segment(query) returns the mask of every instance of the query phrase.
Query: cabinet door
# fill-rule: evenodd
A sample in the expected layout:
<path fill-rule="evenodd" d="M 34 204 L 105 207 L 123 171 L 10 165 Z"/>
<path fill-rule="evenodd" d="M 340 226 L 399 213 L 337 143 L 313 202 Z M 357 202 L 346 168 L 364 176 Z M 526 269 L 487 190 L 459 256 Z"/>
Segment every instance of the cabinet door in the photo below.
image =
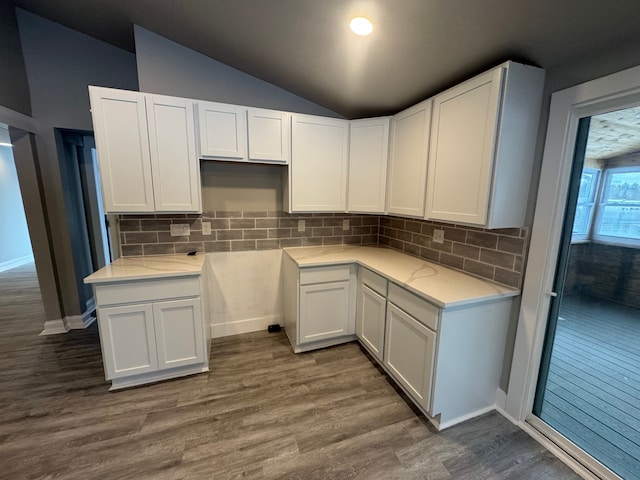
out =
<path fill-rule="evenodd" d="M 203 321 L 200 298 L 153 303 L 153 310 L 155 325 L 155 341 L 156 339 L 159 369 L 165 369 L 201 363 L 206 361 L 203 334 Z"/>
<path fill-rule="evenodd" d="M 147 304 L 122 306 L 102 308 L 98 309 L 98 319 L 101 342 L 107 379 L 112 379 L 145 373 L 157 371 L 158 367 L 152 305 Z"/>
<path fill-rule="evenodd" d="M 383 350 L 385 329 L 386 311 L 386 299 L 365 285 L 362 285 L 360 291 L 358 318 L 356 333 L 360 340 L 379 361 L 383 361 Z"/>
<path fill-rule="evenodd" d="M 399 113 L 392 118 L 391 127 L 391 140 L 389 164 L 389 174 L 387 196 L 387 213 L 416 217 L 423 217 L 425 210 L 425 195 L 428 154 L 428 144 L 431 116 L 432 100 L 427 100 Z"/>
<path fill-rule="evenodd" d="M 151 212 L 155 210 L 144 94 L 135 92 L 95 87 L 90 86 L 89 89 L 94 130 L 101 178 L 105 213 L 130 213 Z"/>
<path fill-rule="evenodd" d="M 299 344 L 322 340 L 346 335 L 353 334 L 353 322 L 349 322 L 350 312 L 349 304 L 350 290 L 350 282 L 345 281 L 310 285 L 304 285 L 300 287 Z"/>
<path fill-rule="evenodd" d="M 430 411 L 430 400 L 435 348 L 436 334 L 393 304 L 388 301 L 387 308 L 386 330 L 384 356 L 384 363 L 395 378 L 406 390 L 425 410 Z"/>
<path fill-rule="evenodd" d="M 155 204 L 156 212 L 201 212 L 201 195 L 199 165 L 195 143 L 195 133 L 192 101 L 180 98 L 152 95 L 147 95 L 146 102 Z"/>
<path fill-rule="evenodd" d="M 375 213 L 384 213 L 385 205 L 389 130 L 390 118 L 375 118 L 377 119 L 354 120 L 350 122 L 349 170 L 348 179 L 348 211 L 352 212 Z"/>
<path fill-rule="evenodd" d="M 431 134 L 430 157 L 427 193 L 427 218 L 432 219 L 478 225 L 484 225 L 486 221 L 491 191 L 492 173 L 502 85 L 503 68 L 497 68 L 438 95 L 434 99 L 433 125 Z"/>
<path fill-rule="evenodd" d="M 245 107 L 209 102 L 197 101 L 198 119 L 199 151 L 201 158 L 218 158 L 230 161 L 247 161 L 247 144 L 246 111 Z"/>
<path fill-rule="evenodd" d="M 288 164 L 290 157 L 290 133 L 291 129 L 290 114 L 285 112 L 252 108 L 249 108 L 247 112 L 248 126 L 248 138 L 249 160 L 263 162 Z"/>
<path fill-rule="evenodd" d="M 320 211 L 325 212 L 346 210 L 347 167 L 349 121 L 306 115 L 292 115 L 292 156 L 289 175 L 291 198 L 291 212 L 309 212 Z"/>

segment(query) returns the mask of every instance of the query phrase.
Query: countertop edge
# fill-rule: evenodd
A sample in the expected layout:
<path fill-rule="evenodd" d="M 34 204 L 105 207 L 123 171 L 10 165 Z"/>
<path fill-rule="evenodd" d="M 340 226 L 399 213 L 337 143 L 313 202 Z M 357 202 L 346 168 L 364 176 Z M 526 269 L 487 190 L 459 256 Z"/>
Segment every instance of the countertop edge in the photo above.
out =
<path fill-rule="evenodd" d="M 506 290 L 504 292 L 485 295 L 481 297 L 477 297 L 455 301 L 445 302 L 413 287 L 396 278 L 369 265 L 354 256 L 349 256 L 343 259 L 335 259 L 322 261 L 300 262 L 294 258 L 288 250 L 293 250 L 297 248 L 314 248 L 312 247 L 289 247 L 282 250 L 297 265 L 302 268 L 317 267 L 333 265 L 355 264 L 368 269 L 377 274 L 398 285 L 443 309 L 449 309 L 497 301 L 515 297 L 521 295 L 521 290 L 497 284 L 488 280 L 455 270 L 443 265 L 435 264 L 440 268 L 444 268 L 480 281 L 490 284 L 498 285 Z M 398 252 L 392 249 L 387 249 L 410 258 L 415 258 L 402 252 Z M 427 263 L 433 263 L 423 259 L 416 258 L 417 261 L 421 261 Z"/>
<path fill-rule="evenodd" d="M 191 276 L 199 276 L 203 274 L 200 270 L 196 272 L 170 272 L 124 276 L 117 276 L 106 278 L 98 278 L 92 279 L 91 276 L 87 277 L 83 280 L 84 284 L 92 285 L 93 284 L 116 283 L 131 281 L 150 280 L 154 279 L 171 278 Z"/>

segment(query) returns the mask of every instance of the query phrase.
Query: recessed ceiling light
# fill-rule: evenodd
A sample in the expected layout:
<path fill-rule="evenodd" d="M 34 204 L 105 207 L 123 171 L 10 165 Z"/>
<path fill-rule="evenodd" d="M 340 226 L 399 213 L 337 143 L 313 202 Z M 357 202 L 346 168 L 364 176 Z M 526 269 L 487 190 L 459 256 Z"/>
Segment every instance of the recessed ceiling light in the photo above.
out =
<path fill-rule="evenodd" d="M 349 25 L 351 29 L 355 34 L 363 36 L 369 35 L 373 31 L 373 26 L 370 20 L 364 17 L 356 17 L 351 20 Z"/>

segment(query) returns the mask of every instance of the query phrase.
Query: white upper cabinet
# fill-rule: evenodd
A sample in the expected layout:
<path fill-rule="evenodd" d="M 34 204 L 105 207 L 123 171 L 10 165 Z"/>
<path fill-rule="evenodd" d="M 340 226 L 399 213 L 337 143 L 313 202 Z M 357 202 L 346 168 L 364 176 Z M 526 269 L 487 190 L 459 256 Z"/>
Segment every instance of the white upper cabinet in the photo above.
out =
<path fill-rule="evenodd" d="M 432 101 L 429 99 L 405 110 L 392 117 L 391 128 L 391 140 L 388 175 L 387 202 L 386 213 L 414 217 L 423 217 L 425 212 L 425 194 L 428 152 L 428 141 L 430 128 Z"/>
<path fill-rule="evenodd" d="M 201 212 L 201 195 L 199 163 L 196 153 L 192 102 L 184 99 L 146 94 L 136 92 L 96 87 L 89 87 L 105 210 L 106 213 L 183 212 Z"/>
<path fill-rule="evenodd" d="M 349 122 L 345 120 L 306 115 L 294 114 L 292 118 L 292 156 L 289 171 L 289 211 L 294 212 L 344 212 L 346 208 L 347 173 Z"/>
<path fill-rule="evenodd" d="M 509 62 L 438 95 L 434 99 L 427 192 L 427 205 L 426 218 L 430 219 L 495 228 L 521 227 L 524 222 L 539 117 L 544 76 L 544 70 Z"/>
<path fill-rule="evenodd" d="M 288 164 L 290 157 L 290 139 L 291 125 L 290 114 L 286 112 L 253 108 L 248 108 L 247 112 L 248 128 L 248 137 L 249 161 Z"/>
<path fill-rule="evenodd" d="M 247 161 L 247 142 L 246 107 L 211 102 L 197 101 L 197 107 L 199 150 L 200 158 L 209 158 L 233 161 Z"/>
<path fill-rule="evenodd" d="M 385 209 L 389 130 L 390 120 L 389 116 L 370 119 L 354 120 L 350 122 L 350 135 L 348 189 L 348 203 L 347 210 L 351 212 L 374 213 L 384 213 Z"/>
<path fill-rule="evenodd" d="M 97 149 L 105 211 L 109 213 L 151 212 L 155 210 L 146 112 L 144 93 L 95 87 L 91 86 L 89 89 L 94 130 Z"/>
<path fill-rule="evenodd" d="M 151 155 L 153 186 L 155 201 L 155 210 L 159 212 L 201 212 L 201 195 L 199 163 L 196 152 L 193 110 L 193 102 L 185 99 L 155 95 L 146 95 L 146 102 L 150 150 Z"/>

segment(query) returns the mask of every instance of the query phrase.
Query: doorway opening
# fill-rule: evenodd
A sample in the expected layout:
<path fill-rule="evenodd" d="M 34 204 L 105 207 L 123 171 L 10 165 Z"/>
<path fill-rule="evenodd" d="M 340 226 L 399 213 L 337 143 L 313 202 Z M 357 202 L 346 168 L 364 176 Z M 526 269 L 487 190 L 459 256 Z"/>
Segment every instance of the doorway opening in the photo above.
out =
<path fill-rule="evenodd" d="M 72 245 L 73 259 L 78 295 L 83 312 L 84 327 L 93 320 L 90 316 L 94 309 L 93 292 L 90 285 L 85 285 L 83 279 L 88 275 L 110 263 L 113 257 L 110 239 L 109 222 L 103 209 L 97 158 L 93 132 L 63 129 L 56 129 L 56 136 L 61 177 L 69 236 Z"/>
<path fill-rule="evenodd" d="M 536 416 L 615 473 L 626 479 L 640 479 L 640 305 L 640 107 L 633 107 L 580 119 L 563 232 L 546 337 L 533 411 Z"/>
<path fill-rule="evenodd" d="M 7 124 L 0 124 L 0 293 L 0 319 L 0 338 L 7 338 L 16 331 L 23 332 L 31 329 L 35 334 L 45 321 L 44 309 L 37 276 L 31 242 L 13 150 Z"/>

